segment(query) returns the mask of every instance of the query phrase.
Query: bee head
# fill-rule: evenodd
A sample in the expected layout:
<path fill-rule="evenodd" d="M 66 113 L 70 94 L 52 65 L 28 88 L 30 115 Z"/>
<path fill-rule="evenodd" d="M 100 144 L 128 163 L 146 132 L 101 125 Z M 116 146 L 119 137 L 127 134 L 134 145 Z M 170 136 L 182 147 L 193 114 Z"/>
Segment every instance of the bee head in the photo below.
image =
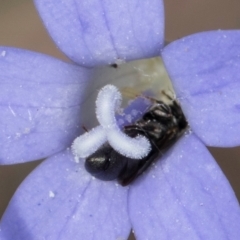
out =
<path fill-rule="evenodd" d="M 103 180 L 108 181 L 112 180 L 117 179 L 120 174 L 122 171 L 126 163 L 125 157 L 116 152 L 110 145 L 106 144 L 105 144 L 94 153 L 87 158 L 86 157 L 85 166 L 86 170 L 92 175 L 97 178 Z"/>

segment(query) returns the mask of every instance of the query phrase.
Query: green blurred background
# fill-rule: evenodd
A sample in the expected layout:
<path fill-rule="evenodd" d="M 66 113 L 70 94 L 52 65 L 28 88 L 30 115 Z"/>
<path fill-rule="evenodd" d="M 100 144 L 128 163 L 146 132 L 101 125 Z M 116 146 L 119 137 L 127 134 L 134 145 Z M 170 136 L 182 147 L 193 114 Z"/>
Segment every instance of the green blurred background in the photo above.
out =
<path fill-rule="evenodd" d="M 166 16 L 166 41 L 172 41 L 195 32 L 218 29 L 233 29 L 240 28 L 240 1 L 238 0 L 173 0 L 165 0 Z M 45 30 L 39 18 L 31 0 L 0 0 L 0 45 L 14 46 L 44 53 L 66 60 L 68 59 L 57 49 Z M 28 173 L 40 163 L 40 161 L 35 162 L 10 166 L 0 166 L 0 216 L 1 216 L 15 190 Z M 239 200 L 240 198 L 240 148 L 227 149 L 211 148 L 210 150 L 230 182 Z"/>

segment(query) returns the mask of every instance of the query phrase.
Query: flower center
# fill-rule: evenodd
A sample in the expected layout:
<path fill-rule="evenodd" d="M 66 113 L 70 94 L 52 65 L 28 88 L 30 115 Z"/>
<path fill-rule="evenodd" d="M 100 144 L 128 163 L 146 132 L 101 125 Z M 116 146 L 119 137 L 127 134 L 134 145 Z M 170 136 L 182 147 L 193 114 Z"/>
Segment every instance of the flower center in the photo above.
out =
<path fill-rule="evenodd" d="M 156 71 L 150 72 L 143 70 L 145 65 L 141 67 L 134 67 L 135 72 L 130 72 L 131 80 L 125 86 L 121 88 L 123 95 L 125 92 L 129 96 L 136 97 L 131 102 L 128 107 L 124 109 L 123 114 L 120 108 L 122 100 L 120 91 L 115 86 L 108 84 L 99 91 L 96 102 L 96 115 L 99 125 L 79 137 L 73 142 L 72 149 L 77 160 L 80 158 L 86 158 L 85 165 L 86 170 L 94 176 L 103 180 L 111 180 L 116 179 L 124 186 L 129 184 L 150 166 L 156 159 L 160 155 L 168 149 L 182 134 L 185 130 L 187 126 L 187 122 L 177 101 L 166 92 L 172 87 L 165 79 L 165 90 L 159 87 L 150 87 L 158 84 L 157 80 L 162 79 Z M 141 84 L 133 85 L 137 75 Z M 167 101 L 158 100 L 160 99 L 159 95 Z M 146 63 L 153 68 L 154 64 Z M 118 70 L 118 66 L 114 66 L 113 69 Z M 129 75 L 123 74 L 125 79 Z M 154 99 L 156 95 L 158 99 Z M 130 114 L 126 113 L 130 110 Z"/>

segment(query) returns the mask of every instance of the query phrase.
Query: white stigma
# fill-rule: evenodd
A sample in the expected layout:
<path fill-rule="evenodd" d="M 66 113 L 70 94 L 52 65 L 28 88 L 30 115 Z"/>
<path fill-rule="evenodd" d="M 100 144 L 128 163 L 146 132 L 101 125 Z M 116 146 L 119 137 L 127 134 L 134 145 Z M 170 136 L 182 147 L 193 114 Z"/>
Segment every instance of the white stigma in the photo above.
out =
<path fill-rule="evenodd" d="M 109 129 L 116 126 L 117 125 L 115 115 L 115 111 L 119 109 L 121 105 L 122 100 L 121 95 L 117 88 L 115 86 L 111 85 L 106 85 L 106 86 L 102 88 L 99 92 L 96 102 L 96 116 L 101 126 L 105 129 Z"/>
<path fill-rule="evenodd" d="M 76 156 L 79 158 L 85 158 L 89 156 L 93 153 L 102 145 L 107 141 L 107 137 L 105 133 L 105 130 L 100 126 L 97 127 L 90 130 L 92 131 L 90 131 L 85 133 L 75 139 L 72 145 L 72 150 L 75 156 Z"/>
<path fill-rule="evenodd" d="M 97 127 L 75 139 L 72 146 L 73 152 L 76 156 L 80 158 L 84 158 L 89 156 L 97 150 L 104 142 L 108 141 L 112 148 L 119 153 L 124 156 L 134 159 L 141 159 L 146 156 L 151 151 L 151 146 L 149 140 L 145 137 L 141 135 L 134 138 L 132 138 L 127 135 L 119 128 L 115 115 L 116 110 L 118 110 L 121 104 L 122 98 L 120 93 L 116 87 L 112 85 L 105 85 L 99 92 L 96 102 L 96 115 L 99 122 L 100 126 Z"/>

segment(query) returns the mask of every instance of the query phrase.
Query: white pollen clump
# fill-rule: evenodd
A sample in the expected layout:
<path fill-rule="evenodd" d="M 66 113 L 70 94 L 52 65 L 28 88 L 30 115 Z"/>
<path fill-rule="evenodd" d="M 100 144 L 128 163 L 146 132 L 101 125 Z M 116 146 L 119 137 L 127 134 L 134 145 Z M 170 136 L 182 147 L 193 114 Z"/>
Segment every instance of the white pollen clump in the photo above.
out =
<path fill-rule="evenodd" d="M 50 190 L 49 192 L 49 196 L 50 198 L 54 198 L 55 196 L 54 192 Z"/>
<path fill-rule="evenodd" d="M 141 159 L 146 156 L 151 151 L 151 146 L 149 140 L 144 136 L 140 135 L 134 138 L 132 138 L 125 134 L 120 128 L 116 118 L 116 113 L 119 109 L 121 104 L 122 98 L 120 93 L 116 87 L 112 85 L 105 85 L 99 92 L 96 102 L 96 115 L 99 122 L 101 125 L 84 134 L 75 139 L 72 145 L 72 150 L 75 156 L 79 158 L 85 158 L 89 156 L 93 153 L 102 145 L 107 141 L 109 142 L 113 149 L 122 155 L 134 159 Z M 131 121 L 131 115 L 129 115 L 127 120 Z"/>
<path fill-rule="evenodd" d="M 87 132 L 80 136 L 75 139 L 72 145 L 72 150 L 75 156 L 76 156 L 79 158 L 85 158 L 89 156 L 93 153 L 103 144 L 107 141 L 107 137 L 104 129 L 100 126 L 97 127 L 92 129 L 91 131 Z"/>
<path fill-rule="evenodd" d="M 6 51 L 4 49 L 1 53 L 1 56 L 4 57 L 6 56 Z"/>

